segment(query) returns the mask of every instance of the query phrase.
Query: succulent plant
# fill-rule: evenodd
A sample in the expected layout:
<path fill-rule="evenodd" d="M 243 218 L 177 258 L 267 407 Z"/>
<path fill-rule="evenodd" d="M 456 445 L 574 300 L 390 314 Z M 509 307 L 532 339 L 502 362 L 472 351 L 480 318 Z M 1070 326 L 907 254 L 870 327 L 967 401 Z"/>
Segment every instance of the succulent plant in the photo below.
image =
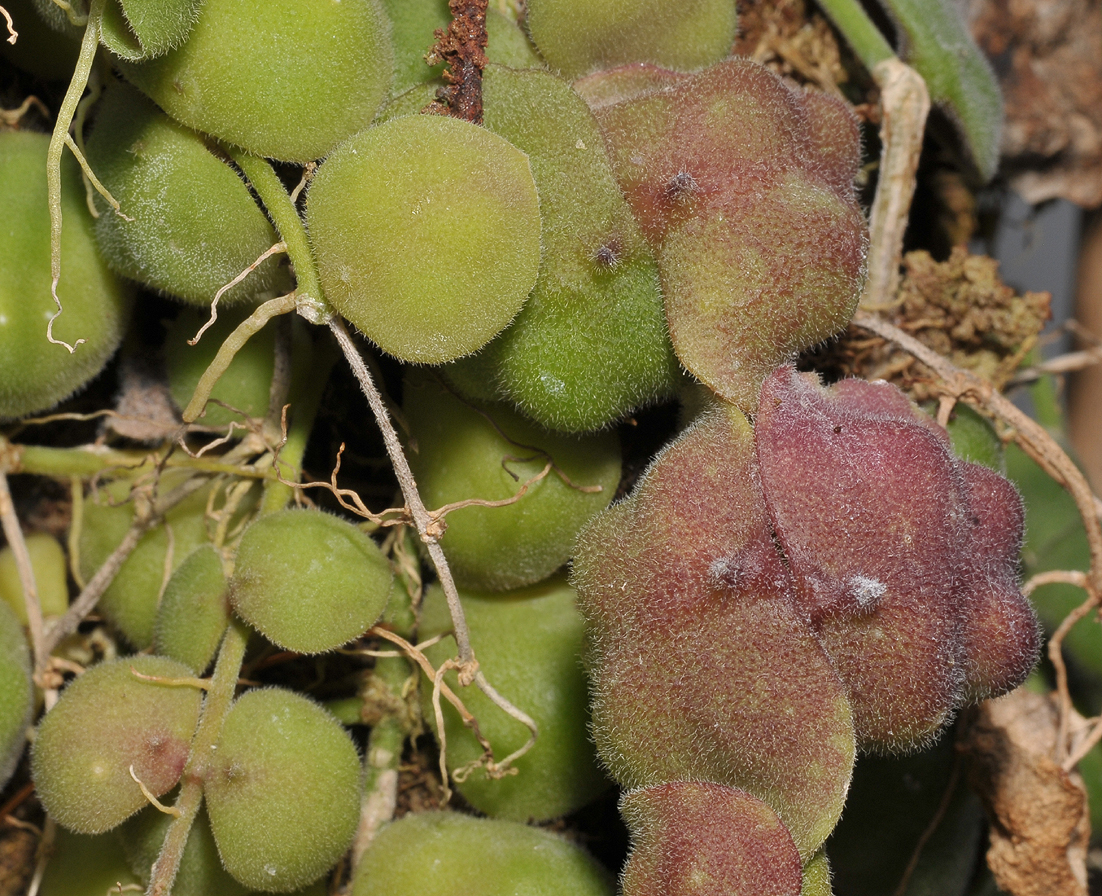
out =
<path fill-rule="evenodd" d="M 1021 504 L 1012 485 L 990 469 L 956 460 L 947 434 L 890 384 L 847 379 L 826 390 L 812 378 L 782 366 L 764 382 L 753 427 L 734 408 L 720 404 L 706 411 L 655 462 L 627 501 L 600 514 L 580 536 L 574 576 L 589 629 L 595 736 L 601 756 L 617 779 L 630 788 L 693 780 L 739 788 L 762 800 L 778 815 L 807 861 L 839 819 L 857 745 L 874 750 L 912 749 L 930 741 L 962 704 L 1007 692 L 1022 682 L 1036 661 L 1040 641 L 1036 616 L 1016 585 L 1016 558 L 1022 535 Z M 655 808 L 638 835 L 646 842 L 663 811 Z"/>
<path fill-rule="evenodd" d="M 769 806 L 746 792 L 716 784 L 679 782 L 660 784 L 626 793 L 620 807 L 633 833 L 633 850 L 624 870 L 622 889 L 624 896 L 664 893 L 670 896 L 701 896 L 718 893 L 799 895 L 802 891 L 802 872 L 800 856 L 787 829 Z"/>
<path fill-rule="evenodd" d="M 236 0 L 204 0 L 188 39 L 163 56 L 137 63 L 119 64 L 127 78 L 177 121 L 252 152 L 287 161 L 308 161 L 326 155 L 341 141 L 369 124 L 389 89 L 393 63 L 387 21 L 378 0 L 354 0 L 337 4 L 308 0 L 296 0 L 295 5 L 257 10 Z"/>
<path fill-rule="evenodd" d="M 35 576 L 38 603 L 44 617 L 59 616 L 68 608 L 68 588 L 66 580 L 66 559 L 62 548 L 55 537 L 45 532 L 26 534 L 25 542 L 30 564 Z M 14 613 L 21 624 L 28 625 L 24 588 L 19 576 L 18 566 L 13 549 L 9 545 L 0 550 L 0 595 Z"/>
<path fill-rule="evenodd" d="M 0 471 L 51 475 L 72 495 L 68 564 L 79 592 L 69 608 L 61 545 L 0 554 L 0 586 L 19 609 L 32 576 L 48 623 L 0 610 L 0 779 L 16 769 L 32 714 L 31 681 L 48 690 L 29 759 L 35 794 L 63 832 L 42 892 L 77 893 L 72 867 L 93 852 L 106 861 L 87 880 L 141 881 L 150 894 L 349 891 L 355 896 L 564 894 L 622 896 L 830 896 L 830 846 L 861 752 L 899 753 L 928 747 L 963 708 L 1018 686 L 1037 662 L 1040 628 L 1017 578 L 1025 509 L 983 422 L 959 416 L 952 436 L 892 385 L 799 372 L 796 357 L 846 328 L 863 290 L 870 231 L 856 193 L 864 126 L 840 91 L 808 89 L 755 60 L 730 56 L 738 25 L 734 0 L 502 0 L 295 0 L 259 7 L 236 0 L 87 0 L 67 10 L 38 0 L 43 27 L 81 42 L 53 135 L 0 131 L 0 182 L 13 206 L 0 238 L 0 419 L 18 420 L 51 407 L 93 378 L 122 340 L 132 291 L 143 303 L 127 344 L 158 384 L 124 382 L 117 415 L 153 401 L 179 426 L 171 438 L 125 442 L 107 425 L 94 443 L 36 445 L 22 421 L 0 436 Z M 986 173 L 993 165 L 992 93 L 955 12 L 940 2 L 926 24 L 913 2 L 886 1 L 935 98 L 957 111 L 973 158 Z M 867 16 L 849 19 L 829 9 L 867 64 L 893 54 Z M 381 447 L 344 374 L 328 376 L 339 349 L 383 434 Z M 624 844 L 589 838 L 620 802 Z M 534 823 L 580 828 L 602 860 Z M 17 521 L 4 477 L 0 513 L 9 539 Z M 216 294 L 229 305 L 192 346 Z M 65 148 L 86 162 L 88 203 Z M 59 300 L 58 329 L 71 351 L 45 340 Z M 76 114 L 85 83 L 107 87 Z M 454 782 L 459 810 L 428 812 L 449 794 Z"/>
<path fill-rule="evenodd" d="M 329 869 L 350 844 L 358 818 L 360 765 L 353 741 L 330 714 L 298 693 L 273 688 L 252 690 L 238 699 L 226 717 L 216 758 L 206 773 L 205 793 L 212 831 L 224 868 L 247 888 L 288 893 L 314 881 Z M 311 755 L 309 771 L 299 762 L 302 749 Z"/>
<path fill-rule="evenodd" d="M 593 75 L 578 86 L 589 99 L 603 130 L 616 177 L 656 254 L 674 351 L 688 370 L 717 393 L 748 411 L 753 409 L 762 379 L 789 355 L 825 339 L 841 328 L 852 314 L 863 274 L 866 228 L 851 186 L 859 161 L 857 124 L 844 104 L 825 95 L 792 90 L 768 70 L 748 60 L 731 59 L 694 75 L 637 66 Z"/>
<path fill-rule="evenodd" d="M 584 431 L 603 427 L 635 407 L 671 393 L 677 370 L 664 320 L 656 263 L 615 181 L 597 121 L 567 81 L 542 71 L 519 72 L 491 65 L 484 74 L 485 125 L 528 154 L 540 199 L 542 247 L 539 277 L 516 321 L 476 357 L 460 362 L 450 379 L 462 389 L 473 385 L 517 404 L 528 416 L 553 429 Z"/>
<path fill-rule="evenodd" d="M 580 535 L 574 575 L 591 649 L 587 660 L 593 687 L 594 735 L 600 755 L 616 779 L 631 789 L 675 781 L 708 781 L 747 791 L 766 801 L 782 819 L 805 859 L 823 843 L 842 811 L 855 754 L 853 712 L 843 684 L 818 638 L 800 620 L 793 597 L 794 581 L 774 545 L 759 485 L 753 432 L 739 410 L 717 404 L 659 456 L 629 499 L 598 515 Z"/>
<path fill-rule="evenodd" d="M 956 461 L 947 435 L 892 386 L 847 379 L 826 391 L 784 367 L 765 382 L 755 427 L 765 498 L 780 547 L 797 579 L 797 606 L 821 639 L 849 690 L 860 742 L 889 750 L 912 747 L 940 729 L 966 697 L 971 701 L 1003 693 L 1019 684 L 1036 662 L 1039 640 L 1035 615 L 1017 588 L 1017 559 L 1023 524 L 1021 504 L 1012 485 L 989 469 Z"/>
<path fill-rule="evenodd" d="M 73 833 L 60 827 L 54 843 L 55 851 L 43 877 L 40 892 L 45 896 L 101 896 L 109 887 L 124 886 L 139 886 L 139 878 L 131 871 L 121 844 L 113 834 L 87 835 Z"/>
<path fill-rule="evenodd" d="M 201 136 L 173 121 L 130 85 L 112 84 L 99 107 L 96 126 L 88 144 L 88 157 L 106 188 L 128 209 L 127 218 L 110 213 L 104 202 L 96 225 L 98 246 L 114 271 L 151 288 L 206 307 L 219 290 L 277 241 L 272 227 L 238 175 L 210 149 Z M 287 279 L 276 260 L 268 259 L 246 285 L 233 288 L 222 297 L 226 303 L 243 300 Z"/>
<path fill-rule="evenodd" d="M 325 294 L 346 317 L 389 353 L 412 363 L 438 363 L 466 355 L 482 347 L 514 318 L 534 284 L 539 260 L 540 221 L 538 200 L 527 157 L 511 144 L 476 126 L 446 117 L 403 116 L 353 136 L 334 150 L 313 182 L 308 197 L 307 221 Z M 481 298 L 472 308 L 469 297 L 476 290 Z M 422 155 L 426 144 L 436 148 Z M 434 265 L 420 263 L 432 257 Z"/>
<path fill-rule="evenodd" d="M 608 69 L 627 62 L 647 62 L 689 70 L 698 68 L 725 57 L 735 36 L 736 12 L 734 4 L 723 0 L 697 0 L 682 4 L 672 4 L 655 0 L 607 0 L 582 6 L 569 0 L 535 0 L 527 6 L 528 23 L 532 38 L 551 67 L 574 79 L 597 69 Z"/>
<path fill-rule="evenodd" d="M 205 672 L 213 659 L 229 621 L 228 586 L 220 553 L 212 545 L 202 545 L 191 553 L 179 566 L 167 583 L 157 609 L 153 642 L 156 653 L 180 661 L 197 673 Z"/>
<path fill-rule="evenodd" d="M 533 584 L 549 577 L 571 557 L 576 536 L 587 520 L 610 503 L 622 472 L 617 435 L 607 432 L 574 437 L 545 432 L 504 404 L 486 405 L 465 402 L 438 382 L 414 373 L 406 379 L 404 408 L 411 438 L 410 463 L 426 501 L 438 508 L 472 499 L 492 505 L 455 506 L 443 519 L 446 526 L 439 541 L 459 585 L 481 591 L 503 591 Z"/>

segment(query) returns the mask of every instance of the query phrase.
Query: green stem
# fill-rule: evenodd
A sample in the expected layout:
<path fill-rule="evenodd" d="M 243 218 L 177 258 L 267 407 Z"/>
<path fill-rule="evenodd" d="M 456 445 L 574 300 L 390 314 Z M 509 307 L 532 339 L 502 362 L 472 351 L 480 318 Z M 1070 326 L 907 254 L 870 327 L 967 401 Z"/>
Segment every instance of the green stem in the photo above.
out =
<path fill-rule="evenodd" d="M 326 323 L 333 314 L 324 298 L 304 223 L 283 184 L 267 160 L 228 145 L 226 151 L 248 179 L 269 214 L 284 245 L 294 270 L 296 281 L 294 300 L 298 311 L 315 323 Z M 309 373 L 294 375 L 293 390 L 301 394 L 292 404 L 295 414 L 278 462 L 282 472 L 288 466 L 292 475 L 297 477 L 327 377 L 336 357 L 328 357 L 324 362 L 325 375 L 318 376 L 318 364 Z M 260 513 L 268 513 L 286 506 L 293 494 L 293 488 L 274 481 L 266 487 Z M 305 313 L 312 306 L 313 315 Z"/>
<path fill-rule="evenodd" d="M 69 448 L 59 448 L 35 445 L 5 444 L 0 436 L 0 453 L 5 454 L 5 472 L 39 475 L 60 479 L 73 477 L 88 478 L 112 468 L 134 474 L 144 469 L 152 469 L 162 462 L 147 451 L 123 451 L 105 448 L 84 446 Z M 265 473 L 214 458 L 192 457 L 178 453 L 163 461 L 164 467 L 190 469 L 197 472 L 257 478 L 264 478 Z"/>
<path fill-rule="evenodd" d="M 361 804 L 360 823 L 353 846 L 352 857 L 353 874 L 381 826 L 392 820 L 396 808 L 398 784 L 398 770 L 409 729 L 408 720 L 398 715 L 387 715 L 378 721 L 370 732 L 365 759 L 364 796 Z M 389 677 L 385 667 L 392 666 L 403 676 L 397 684 L 398 689 L 409 676 L 409 663 L 401 658 L 380 658 L 376 667 L 374 675 Z"/>
<path fill-rule="evenodd" d="M 24 602 L 33 649 L 35 668 L 39 668 L 44 662 L 44 640 L 43 619 L 34 572 L 28 550 L 12 499 L 6 475 L 0 470 L 0 526 L 13 553 L 23 590 Z"/>
<path fill-rule="evenodd" d="M 866 13 L 859 0 L 819 0 L 819 5 L 827 14 L 846 39 L 851 48 L 870 72 L 877 64 L 895 56 L 893 49 Z"/>
<path fill-rule="evenodd" d="M 396 592 L 389 602 L 382 621 L 395 632 L 408 640 L 413 639 L 418 623 L 418 613 L 421 603 L 423 589 L 417 544 L 416 531 L 411 527 L 403 525 L 395 537 L 395 545 L 391 553 L 396 575 Z"/>
<path fill-rule="evenodd" d="M 9 449 L 11 458 L 9 472 L 39 475 L 57 478 L 76 476 L 87 478 L 112 467 L 134 470 L 143 466 L 153 467 L 148 451 L 124 451 L 85 447 L 61 448 L 31 445 L 10 444 Z"/>
<path fill-rule="evenodd" d="M 325 301 L 317 274 L 305 226 L 282 183 L 269 163 L 264 159 L 250 154 L 238 148 L 227 146 L 226 151 L 248 179 L 273 220 L 280 237 L 287 247 L 287 252 L 293 266 L 297 282 L 296 293 L 299 298 L 321 303 Z"/>
<path fill-rule="evenodd" d="M 225 373 L 236 354 L 250 338 L 274 317 L 295 310 L 296 301 L 295 296 L 291 294 L 272 299 L 262 304 L 226 338 L 213 360 L 200 379 L 191 400 L 181 416 L 185 423 L 192 423 L 200 417 L 219 378 Z"/>
<path fill-rule="evenodd" d="M 396 808 L 398 783 L 398 769 L 406 739 L 412 727 L 412 714 L 403 693 L 412 670 L 406 657 L 379 657 L 370 675 L 368 693 L 378 705 L 387 707 L 371 729 L 365 756 L 364 795 L 361 804 L 360 822 L 352 849 L 353 874 L 381 826 L 392 819 Z M 403 637 L 412 638 L 416 623 L 415 603 L 419 603 L 421 585 L 418 571 L 413 581 L 399 565 L 394 593 L 387 607 L 385 622 Z M 405 529 L 398 537 L 404 540 L 400 547 L 416 555 L 416 547 L 413 542 L 412 530 Z"/>
<path fill-rule="evenodd" d="M 122 564 L 138 544 L 145 532 L 157 524 L 169 510 L 185 498 L 204 486 L 208 480 L 203 476 L 192 476 L 166 494 L 156 499 L 152 506 L 137 507 L 134 519 L 122 541 L 108 557 L 71 604 L 65 615 L 48 628 L 45 634 L 44 654 L 48 656 L 63 638 L 76 631 L 80 623 L 92 609 L 114 578 Z M 246 439 L 223 457 L 224 462 L 231 466 L 241 462 L 255 450 L 250 439 Z"/>
<path fill-rule="evenodd" d="M 895 57 L 876 64 L 871 73 L 880 90 L 881 123 L 880 136 L 882 148 L 876 193 L 869 216 L 869 251 L 867 261 L 867 275 L 860 306 L 870 311 L 890 307 L 898 290 L 904 238 L 916 185 L 916 176 L 922 150 L 926 122 L 930 109 L 930 95 L 920 74 Z"/>
<path fill-rule="evenodd" d="M 294 365 L 291 393 L 289 399 L 293 416 L 288 430 L 287 437 L 277 461 L 280 474 L 285 478 L 297 480 L 301 474 L 302 464 L 309 438 L 331 370 L 338 356 L 326 340 L 315 346 L 315 355 L 307 369 L 300 369 L 298 365 Z M 263 515 L 286 507 L 293 497 L 294 489 L 273 478 L 266 483 L 259 514 Z M 315 356 L 322 353 L 320 358 Z"/>
<path fill-rule="evenodd" d="M 57 293 L 61 272 L 61 245 L 62 223 L 61 188 L 61 160 L 69 135 L 69 129 L 81 98 L 87 85 L 99 42 L 100 24 L 106 0 L 92 0 L 76 65 L 56 120 L 47 152 L 47 177 L 51 240 L 51 290 L 57 310 L 47 325 L 47 338 L 52 343 L 63 345 L 71 354 L 84 340 L 79 338 L 72 346 L 52 336 L 53 324 L 62 312 L 62 305 Z"/>
<path fill-rule="evenodd" d="M 82 13 L 66 0 L 51 0 L 55 5 L 64 11 L 70 24 L 75 27 L 82 27 L 87 23 L 88 15 Z"/>
<path fill-rule="evenodd" d="M 183 774 L 180 793 L 175 806 L 180 812 L 170 826 L 160 853 L 153 867 L 147 896 L 166 896 L 170 893 L 191 828 L 202 802 L 203 783 L 208 773 L 224 723 L 232 704 L 250 630 L 235 618 L 230 624 L 223 639 L 214 672 L 209 685 L 200 721 Z"/>

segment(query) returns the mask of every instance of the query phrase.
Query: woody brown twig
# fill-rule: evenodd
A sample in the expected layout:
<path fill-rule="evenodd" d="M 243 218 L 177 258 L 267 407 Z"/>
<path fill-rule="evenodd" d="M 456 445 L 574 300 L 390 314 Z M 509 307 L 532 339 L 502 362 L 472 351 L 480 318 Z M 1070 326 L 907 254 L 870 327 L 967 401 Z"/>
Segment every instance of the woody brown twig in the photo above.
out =
<path fill-rule="evenodd" d="M 487 62 L 485 52 L 487 45 L 486 18 L 488 0 L 448 0 L 452 18 L 447 29 L 438 29 L 435 33 L 436 42 L 425 58 L 429 65 L 446 64 L 443 76 L 448 86 L 438 94 L 438 110 L 451 116 L 481 125 L 483 120 L 482 87 L 482 72 Z"/>

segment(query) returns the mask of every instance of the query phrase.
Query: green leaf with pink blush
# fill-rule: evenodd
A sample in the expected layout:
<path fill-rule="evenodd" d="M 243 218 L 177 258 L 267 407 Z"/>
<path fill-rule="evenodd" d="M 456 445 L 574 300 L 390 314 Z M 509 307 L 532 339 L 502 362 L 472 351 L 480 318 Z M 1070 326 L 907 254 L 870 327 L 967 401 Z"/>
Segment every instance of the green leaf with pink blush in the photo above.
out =
<path fill-rule="evenodd" d="M 602 126 L 618 180 L 657 256 L 674 350 L 686 368 L 723 397 L 747 411 L 753 410 L 761 383 L 771 370 L 792 354 L 825 339 L 843 327 L 854 310 L 863 278 L 867 227 L 851 186 L 860 160 L 858 123 L 841 100 L 793 89 L 763 67 L 748 60 L 730 59 L 692 76 L 662 76 L 641 66 L 591 77 L 582 86 Z"/>
<path fill-rule="evenodd" d="M 711 408 L 655 461 L 630 498 L 599 515 L 580 535 L 575 563 L 575 582 L 588 631 L 593 700 L 593 729 L 599 753 L 615 777 L 628 788 L 676 780 L 709 781 L 746 790 L 769 804 L 789 828 L 802 856 L 809 857 L 833 828 L 844 802 L 855 751 L 849 699 L 825 652 L 794 607 L 794 583 L 773 544 L 757 477 L 753 433 L 740 411 L 719 404 Z"/>
<path fill-rule="evenodd" d="M 632 833 L 632 850 L 622 876 L 622 896 L 715 896 L 720 893 L 742 896 L 800 896 L 802 879 L 801 859 L 789 832 L 769 806 L 745 791 L 716 784 L 672 782 L 629 792 L 621 800 L 620 810 Z"/>
<path fill-rule="evenodd" d="M 930 741 L 962 703 L 1007 691 L 1022 681 L 1035 661 L 1039 640 L 1033 609 L 1018 590 L 1016 561 L 1022 528 L 1021 504 L 1012 486 L 995 472 L 956 460 L 946 433 L 889 384 L 848 380 L 826 390 L 813 379 L 785 366 L 764 384 L 755 425 L 763 489 L 775 532 L 796 579 L 799 610 L 818 635 L 850 691 L 860 740 L 867 746 L 887 750 L 908 749 Z"/>

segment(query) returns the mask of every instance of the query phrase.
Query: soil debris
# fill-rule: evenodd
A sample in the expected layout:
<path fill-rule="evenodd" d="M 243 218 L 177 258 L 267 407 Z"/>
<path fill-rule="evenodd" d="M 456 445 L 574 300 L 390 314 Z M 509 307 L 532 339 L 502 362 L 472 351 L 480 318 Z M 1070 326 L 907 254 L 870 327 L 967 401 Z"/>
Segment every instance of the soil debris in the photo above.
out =
<path fill-rule="evenodd" d="M 447 67 L 442 76 L 448 85 L 438 93 L 438 102 L 431 104 L 432 110 L 481 125 L 483 121 L 482 72 L 488 62 L 485 53 L 487 45 L 486 17 L 488 0 L 448 0 L 452 18 L 447 29 L 438 29 L 435 33 L 436 42 L 425 58 L 430 67 L 444 62 Z"/>
<path fill-rule="evenodd" d="M 170 391 L 162 363 L 158 364 L 143 356 L 128 355 L 120 359 L 119 368 L 120 387 L 115 407 L 116 415 L 105 420 L 104 427 L 111 434 L 142 443 L 157 443 L 174 435 L 180 427 L 179 415 Z"/>
<path fill-rule="evenodd" d="M 1035 292 L 1017 293 L 998 278 L 998 262 L 986 256 L 971 255 L 964 247 L 955 247 L 947 261 L 938 263 L 927 251 L 910 252 L 903 258 L 904 277 L 887 317 L 889 321 L 962 368 L 982 376 L 1001 390 L 1037 342 L 1037 337 L 1049 315 L 1050 293 Z M 935 374 L 906 352 L 853 326 L 836 341 L 808 356 L 814 367 L 837 377 L 851 376 L 892 381 L 919 402 L 938 397 Z"/>
<path fill-rule="evenodd" d="M 443 794 L 438 769 L 438 760 L 435 745 L 427 735 L 411 744 L 399 768 L 399 779 L 395 820 L 409 813 L 440 810 L 443 805 Z"/>
<path fill-rule="evenodd" d="M 805 84 L 813 84 L 825 91 L 840 95 L 838 85 L 847 81 L 848 76 L 842 61 L 839 45 L 827 20 L 818 12 L 809 10 L 804 0 L 782 0 L 770 3 L 754 0 L 739 5 L 739 36 L 734 47 L 734 54 L 753 58 L 781 75 Z"/>

